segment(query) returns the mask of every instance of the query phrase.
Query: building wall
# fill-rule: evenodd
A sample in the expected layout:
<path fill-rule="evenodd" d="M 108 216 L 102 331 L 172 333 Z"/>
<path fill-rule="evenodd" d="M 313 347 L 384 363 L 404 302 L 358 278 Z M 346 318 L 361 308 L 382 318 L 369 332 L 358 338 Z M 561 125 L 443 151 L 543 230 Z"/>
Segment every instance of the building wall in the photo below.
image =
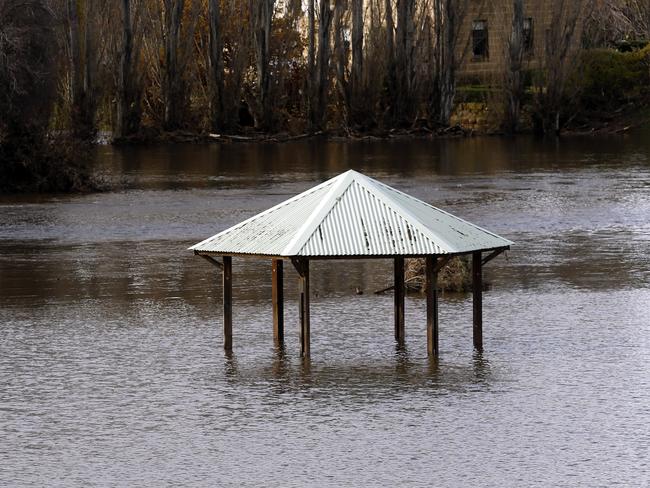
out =
<path fill-rule="evenodd" d="M 510 35 L 512 26 L 512 0 L 470 0 L 460 30 L 459 43 L 457 47 L 457 54 L 460 60 L 459 73 L 460 77 L 489 79 L 502 73 L 506 58 L 508 39 Z M 524 18 L 532 19 L 532 48 L 525 58 L 529 67 L 538 66 L 545 48 L 546 34 L 552 20 L 551 0 L 527 0 L 524 5 Z M 472 26 L 474 21 L 487 21 L 488 31 L 488 58 L 477 58 L 473 56 L 473 39 Z"/>

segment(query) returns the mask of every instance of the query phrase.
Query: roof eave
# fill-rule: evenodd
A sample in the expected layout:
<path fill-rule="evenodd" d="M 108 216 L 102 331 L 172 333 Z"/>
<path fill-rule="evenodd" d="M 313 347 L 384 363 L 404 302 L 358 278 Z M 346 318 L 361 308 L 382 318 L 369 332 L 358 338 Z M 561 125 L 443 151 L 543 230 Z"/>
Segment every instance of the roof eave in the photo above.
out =
<path fill-rule="evenodd" d="M 476 252 L 489 252 L 510 250 L 510 245 L 502 246 L 447 253 L 432 253 L 428 254 L 424 253 L 414 254 L 361 254 L 339 255 L 286 255 L 258 253 L 243 253 L 220 251 L 192 250 L 195 255 L 218 256 L 235 256 L 247 258 L 282 259 L 287 260 L 298 258 L 316 260 L 327 260 L 372 259 L 392 259 L 400 257 L 412 259 L 423 258 L 430 256 L 459 256 L 472 254 Z"/>

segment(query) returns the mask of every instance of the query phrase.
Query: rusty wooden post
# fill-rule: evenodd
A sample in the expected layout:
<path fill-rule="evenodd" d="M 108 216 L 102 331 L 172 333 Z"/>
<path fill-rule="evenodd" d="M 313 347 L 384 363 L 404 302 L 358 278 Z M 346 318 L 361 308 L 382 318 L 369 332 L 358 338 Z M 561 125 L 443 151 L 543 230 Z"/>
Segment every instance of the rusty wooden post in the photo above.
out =
<path fill-rule="evenodd" d="M 483 351 L 482 316 L 482 257 L 481 252 L 474 252 L 472 258 L 473 293 L 473 338 L 474 348 L 478 351 Z"/>
<path fill-rule="evenodd" d="M 310 337 L 309 282 L 309 259 L 302 259 L 299 261 L 300 287 L 300 329 L 301 351 L 301 356 L 304 358 L 310 358 Z"/>
<path fill-rule="evenodd" d="M 275 342 L 279 344 L 283 343 L 284 339 L 284 315 L 283 292 L 283 261 L 280 259 L 273 259 L 272 264 L 272 293 L 273 315 L 273 333 Z"/>
<path fill-rule="evenodd" d="M 426 298 L 427 320 L 427 348 L 429 356 L 438 356 L 439 351 L 438 316 L 438 305 L 437 282 L 438 273 L 436 267 L 438 259 L 434 256 L 426 256 Z"/>
<path fill-rule="evenodd" d="M 227 352 L 232 350 L 232 256 L 223 256 L 223 312 L 224 316 L 223 320 L 224 334 L 224 348 Z"/>
<path fill-rule="evenodd" d="M 405 292 L 404 269 L 404 257 L 398 257 L 394 259 L 394 302 L 395 324 L 395 339 L 400 346 L 404 345 L 405 339 L 404 316 L 404 298 Z"/>

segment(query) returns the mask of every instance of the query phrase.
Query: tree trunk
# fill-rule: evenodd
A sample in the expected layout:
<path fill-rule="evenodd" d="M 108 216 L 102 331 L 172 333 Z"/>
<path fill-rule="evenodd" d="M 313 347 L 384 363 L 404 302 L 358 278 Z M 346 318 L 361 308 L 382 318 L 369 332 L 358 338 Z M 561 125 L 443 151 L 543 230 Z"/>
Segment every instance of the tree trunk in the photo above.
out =
<path fill-rule="evenodd" d="M 274 5 L 274 0 L 251 0 L 251 12 L 253 20 L 253 28 L 255 43 L 258 99 L 258 110 L 256 110 L 256 126 L 261 129 L 267 130 L 271 127 L 272 121 L 272 113 L 271 109 L 269 65 L 270 57 L 270 37 Z"/>
<path fill-rule="evenodd" d="M 506 103 L 505 112 L 504 129 L 511 134 L 517 132 L 519 123 L 521 103 L 524 89 L 522 73 L 524 49 L 523 29 L 524 27 L 524 11 L 523 0 L 513 0 L 513 9 L 512 28 L 508 44 L 507 60 L 507 64 L 505 72 L 505 87 Z"/>
<path fill-rule="evenodd" d="M 396 72 L 395 53 L 394 40 L 395 32 L 392 8 L 392 0 L 385 0 L 386 34 L 386 71 L 387 69 L 385 84 L 387 97 L 385 98 L 386 111 L 390 113 L 394 111 L 395 98 L 396 94 Z"/>
<path fill-rule="evenodd" d="M 319 130 L 323 129 L 327 101 L 329 82 L 329 75 L 328 77 L 330 54 L 330 33 L 332 21 L 332 11 L 330 7 L 330 0 L 321 0 L 320 7 L 320 20 L 318 34 L 317 74 L 316 83 L 316 102 L 315 127 Z"/>
<path fill-rule="evenodd" d="M 252 37 L 248 23 L 250 2 L 243 2 L 239 0 L 220 0 L 221 11 L 223 18 L 223 32 L 230 32 L 228 50 L 224 50 L 224 93 L 222 100 L 224 109 L 222 122 L 224 127 L 235 129 L 239 126 L 248 126 L 252 124 L 250 120 L 249 106 L 243 101 L 242 96 L 245 75 L 249 67 L 251 46 L 249 46 Z M 229 55 L 225 57 L 226 51 Z"/>
<path fill-rule="evenodd" d="M 347 75 L 347 68 L 348 56 L 346 50 L 346 41 L 344 37 L 344 15 L 347 8 L 347 0 L 338 0 L 335 5 L 334 16 L 334 62 L 336 70 L 336 84 L 340 100 L 342 100 L 343 121 L 346 126 L 349 125 L 350 103 L 349 81 Z"/>
<path fill-rule="evenodd" d="M 355 108 L 358 107 L 360 99 L 363 89 L 362 85 L 363 75 L 363 38 L 364 34 L 363 29 L 363 0 L 351 0 L 352 14 L 352 60 L 350 74 L 350 95 L 351 103 Z M 354 119 L 356 110 L 352 109 Z"/>
<path fill-rule="evenodd" d="M 399 124 L 407 124 L 412 123 L 414 102 L 413 83 L 414 67 L 413 62 L 415 25 L 414 20 L 415 0 L 397 0 L 397 21 L 395 54 L 396 74 L 396 89 L 395 122 Z"/>
<path fill-rule="evenodd" d="M 455 55 L 458 33 L 457 27 L 461 21 L 458 2 L 454 0 L 444 0 L 445 7 L 443 16 L 444 22 L 443 31 L 442 62 L 443 73 L 441 86 L 440 123 L 445 126 L 449 124 L 454 102 L 456 86 L 456 75 L 457 63 Z"/>
<path fill-rule="evenodd" d="M 70 62 L 71 73 L 70 80 L 71 108 L 71 120 L 72 130 L 76 137 L 83 139 L 92 139 L 94 135 L 94 109 L 92 101 L 93 94 L 90 86 L 92 78 L 91 56 L 89 42 L 88 16 L 90 11 L 86 2 L 80 2 L 85 8 L 83 12 L 83 22 L 79 20 L 78 0 L 67 0 L 67 7 L 69 30 Z M 82 35 L 80 31 L 83 31 L 83 44 Z"/>
<path fill-rule="evenodd" d="M 210 37 L 209 46 L 210 54 L 209 58 L 210 66 L 210 113 L 211 127 L 213 131 L 218 131 L 224 126 L 224 102 L 223 98 L 224 84 L 224 75 L 223 44 L 221 32 L 221 21 L 220 4 L 219 0 L 209 0 L 209 21 Z"/>
<path fill-rule="evenodd" d="M 69 29 L 70 58 L 71 72 L 71 92 L 73 116 L 74 121 L 76 118 L 75 111 L 80 108 L 83 91 L 82 83 L 83 83 L 80 49 L 79 30 L 79 21 L 77 9 L 77 0 L 68 0 L 67 5 Z"/>
<path fill-rule="evenodd" d="M 141 116 L 141 107 L 140 103 L 141 91 L 138 83 L 135 78 L 135 67 L 133 33 L 133 27 L 131 19 L 131 0 L 122 0 L 122 43 L 121 47 L 117 93 L 117 110 L 115 134 L 115 138 L 122 138 L 135 134 L 140 130 Z"/>
<path fill-rule="evenodd" d="M 567 112 L 567 101 L 576 98 L 567 93 L 567 82 L 578 56 L 580 48 L 579 42 L 582 26 L 581 20 L 588 9 L 592 7 L 592 3 L 587 0 L 553 0 L 551 4 L 552 8 L 552 15 L 550 27 L 546 33 L 546 47 L 542 61 L 542 75 L 537 78 L 534 103 L 533 123 L 536 131 L 547 133 L 560 133 L 563 124 L 562 114 Z"/>
<path fill-rule="evenodd" d="M 29 173 L 30 158 L 41 146 L 47 133 L 55 98 L 61 81 L 57 64 L 60 47 L 57 41 L 58 18 L 52 10 L 49 2 L 44 0 L 34 0 L 30 2 L 1 0 L 0 5 L 0 171 L 5 170 L 0 177 L 0 187 L 9 189 L 20 188 L 22 182 L 10 168 L 17 165 L 18 175 Z M 39 155 L 37 165 L 44 159 Z"/>
<path fill-rule="evenodd" d="M 181 73 L 179 67 L 178 50 L 183 9 L 184 9 L 184 0 L 164 0 L 164 11 L 165 41 L 164 45 L 165 53 L 165 67 L 163 93 L 163 99 L 165 107 L 164 114 L 164 128 L 167 130 L 173 130 L 178 128 L 180 124 L 180 112 L 181 102 L 184 97 L 181 85 Z"/>
<path fill-rule="evenodd" d="M 315 0 L 309 0 L 308 9 L 308 62 L 307 85 L 307 96 L 308 112 L 309 126 L 311 131 L 315 130 L 317 123 L 316 110 L 317 112 L 316 91 L 316 79 L 315 56 Z"/>
<path fill-rule="evenodd" d="M 459 34 L 458 27 L 462 21 L 464 9 L 456 0 L 434 0 L 435 43 L 434 48 L 434 72 L 433 92 L 431 98 L 432 119 L 438 124 L 445 126 L 449 124 L 454 102 L 456 86 L 456 72 L 458 61 L 455 54 Z"/>

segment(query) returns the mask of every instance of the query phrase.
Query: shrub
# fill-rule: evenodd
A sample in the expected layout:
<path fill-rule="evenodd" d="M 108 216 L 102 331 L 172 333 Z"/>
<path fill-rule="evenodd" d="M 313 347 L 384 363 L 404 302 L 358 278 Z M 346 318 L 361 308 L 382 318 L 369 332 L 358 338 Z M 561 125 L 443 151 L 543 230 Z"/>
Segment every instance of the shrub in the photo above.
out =
<path fill-rule="evenodd" d="M 22 137 L 14 136 L 8 140 L 0 141 L 0 193 L 29 192 L 81 192 L 108 189 L 107 185 L 94 176 L 90 167 L 91 155 L 91 145 L 61 134 L 55 138 L 34 138 L 26 135 Z"/>
<path fill-rule="evenodd" d="M 648 85 L 650 81 L 650 46 L 641 50 L 623 53 L 615 50 L 607 49 L 597 49 L 584 52 L 578 69 L 574 76 L 579 88 L 582 108 L 589 111 L 604 111 L 614 109 L 624 104 L 636 101 L 647 96 Z"/>

